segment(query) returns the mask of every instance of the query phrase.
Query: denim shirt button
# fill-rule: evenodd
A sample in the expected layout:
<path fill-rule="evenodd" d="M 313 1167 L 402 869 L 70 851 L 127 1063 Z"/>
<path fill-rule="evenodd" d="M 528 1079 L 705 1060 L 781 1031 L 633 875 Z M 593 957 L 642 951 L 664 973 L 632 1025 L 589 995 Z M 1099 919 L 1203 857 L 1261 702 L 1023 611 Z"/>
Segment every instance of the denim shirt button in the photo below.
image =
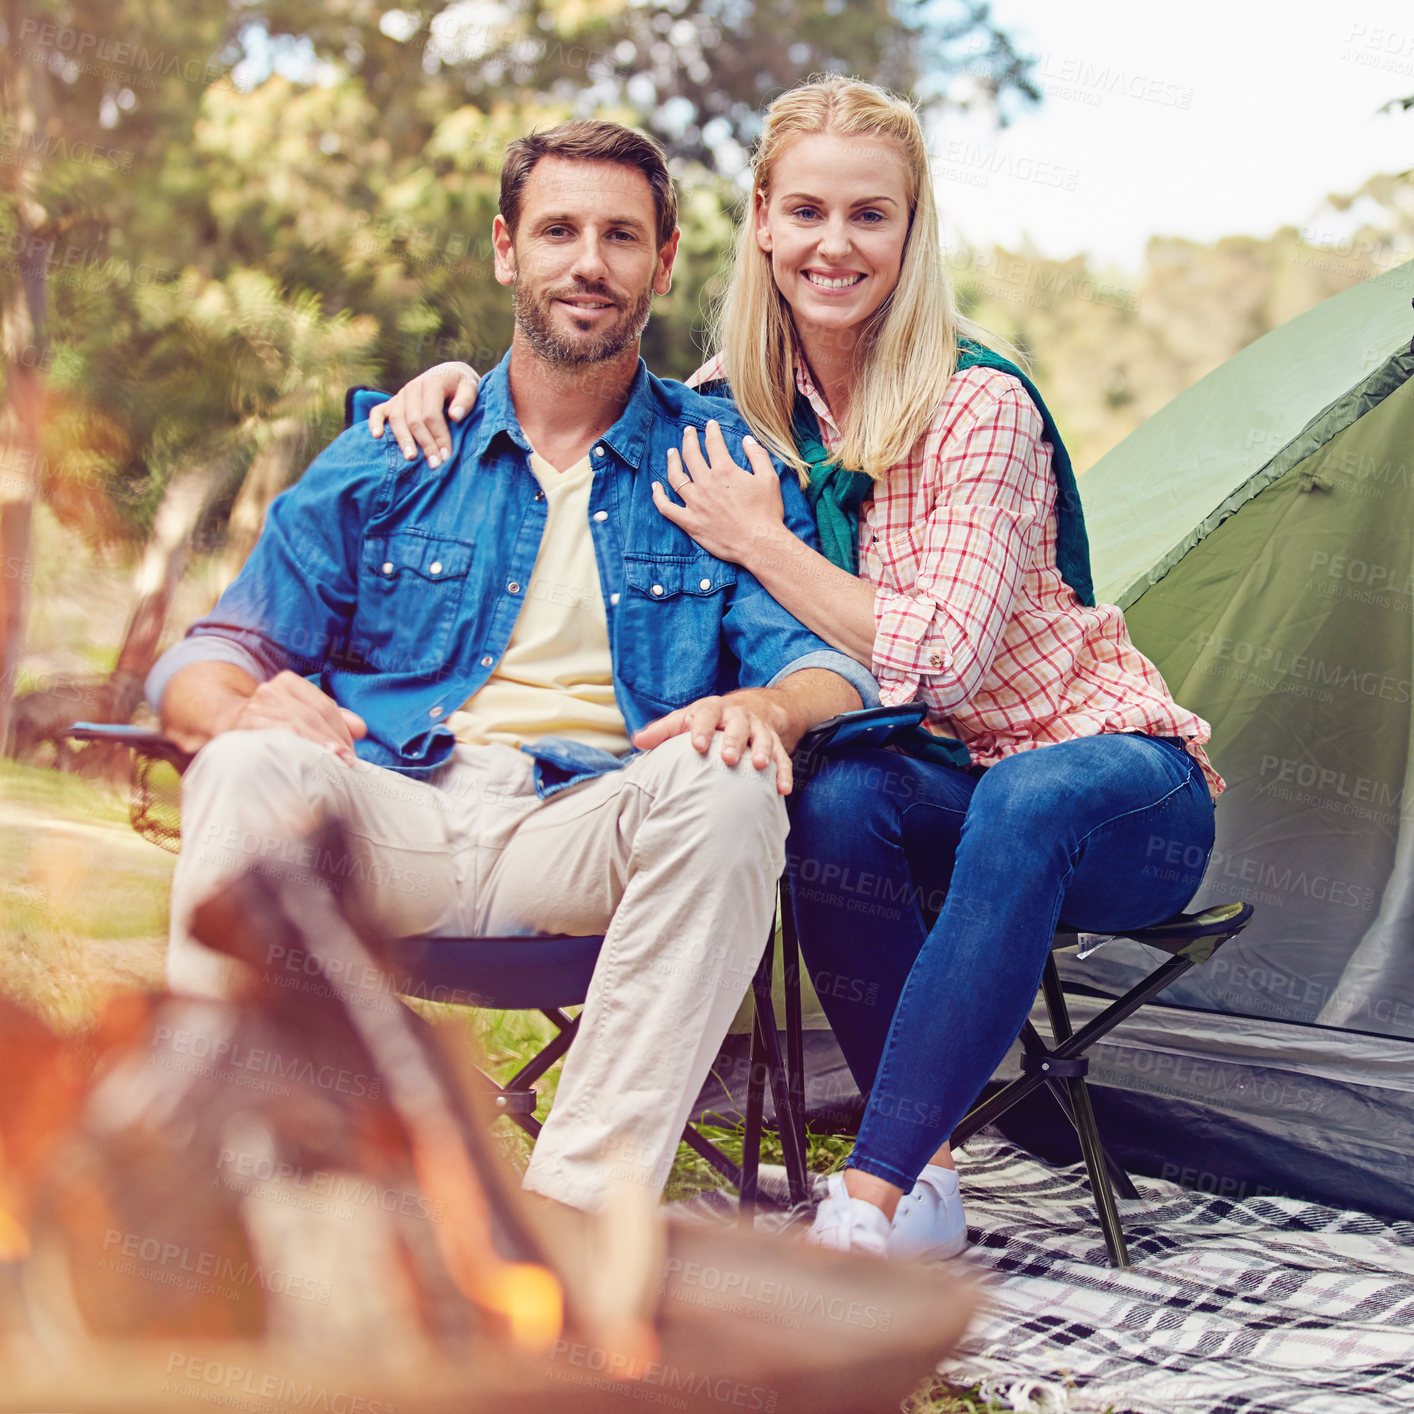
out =
<path fill-rule="evenodd" d="M 520 593 L 520 586 L 518 582 L 511 580 L 507 586 L 507 592 L 513 595 Z"/>
<path fill-rule="evenodd" d="M 711 579 L 705 578 L 700 581 L 699 588 L 703 591 L 708 591 L 711 587 Z"/>
<path fill-rule="evenodd" d="M 382 567 L 382 573 L 387 576 L 391 576 L 395 572 L 395 567 L 392 562 L 385 562 Z"/>
<path fill-rule="evenodd" d="M 443 711 L 443 707 L 439 705 L 430 709 L 429 713 L 429 717 L 434 719 L 440 717 Z"/>
<path fill-rule="evenodd" d="M 612 592 L 609 598 L 609 602 L 611 606 L 615 606 L 619 603 L 620 595 L 618 592 Z"/>
<path fill-rule="evenodd" d="M 434 561 L 429 567 L 429 574 L 435 576 L 441 573 L 443 567 L 441 563 Z"/>
<path fill-rule="evenodd" d="M 599 510 L 594 513 L 593 520 L 601 523 L 607 521 L 608 517 L 607 511 Z"/>
<path fill-rule="evenodd" d="M 651 586 L 651 593 L 655 596 L 661 596 L 665 593 L 663 586 L 660 584 L 655 584 Z"/>
<path fill-rule="evenodd" d="M 605 448 L 601 445 L 596 445 L 594 449 L 594 455 L 597 457 L 603 457 L 605 454 Z"/>
<path fill-rule="evenodd" d="M 489 655 L 485 655 L 480 660 L 480 665 L 484 667 L 492 666 L 494 659 Z"/>

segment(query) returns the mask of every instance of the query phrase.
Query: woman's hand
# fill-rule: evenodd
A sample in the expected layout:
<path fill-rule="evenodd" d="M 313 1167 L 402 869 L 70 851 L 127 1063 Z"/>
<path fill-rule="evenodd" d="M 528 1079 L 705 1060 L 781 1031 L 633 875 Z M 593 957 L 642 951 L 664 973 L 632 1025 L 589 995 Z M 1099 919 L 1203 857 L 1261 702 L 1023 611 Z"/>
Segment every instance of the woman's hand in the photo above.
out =
<path fill-rule="evenodd" d="M 369 428 L 373 438 L 380 438 L 386 422 L 406 459 L 412 459 L 419 447 L 426 455 L 430 466 L 435 469 L 451 452 L 450 434 L 443 408 L 450 399 L 449 415 L 454 420 L 461 420 L 476 402 L 479 377 L 467 363 L 447 362 L 431 367 L 400 388 L 391 398 L 375 407 L 369 415 Z"/>
<path fill-rule="evenodd" d="M 687 532 L 699 545 L 718 558 L 751 568 L 750 559 L 783 526 L 784 510 L 777 474 L 766 451 L 751 437 L 743 438 L 743 447 L 752 470 L 739 466 L 730 455 L 718 423 L 709 420 L 705 434 L 705 456 L 695 428 L 685 429 L 681 457 L 675 449 L 668 452 L 667 484 L 684 503 L 680 506 L 671 500 L 658 482 L 652 484 L 653 501 L 660 513 Z"/>

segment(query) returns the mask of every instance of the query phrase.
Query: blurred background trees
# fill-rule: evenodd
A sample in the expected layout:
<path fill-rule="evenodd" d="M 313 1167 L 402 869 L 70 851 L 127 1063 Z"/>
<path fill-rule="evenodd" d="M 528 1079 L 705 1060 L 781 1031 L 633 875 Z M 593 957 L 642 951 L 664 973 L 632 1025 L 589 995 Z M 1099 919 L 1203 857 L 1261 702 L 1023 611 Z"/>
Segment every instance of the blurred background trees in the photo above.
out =
<path fill-rule="evenodd" d="M 510 300 L 490 278 L 489 237 L 502 150 L 515 134 L 589 112 L 643 125 L 665 142 L 683 194 L 683 240 L 672 295 L 658 303 L 643 349 L 655 371 L 683 377 L 701 360 L 701 333 L 763 104 L 807 74 L 832 69 L 868 76 L 919 99 L 938 128 L 958 106 L 982 105 L 999 124 L 1039 97 L 1028 60 L 975 0 L 410 0 L 393 7 L 385 0 L 0 0 L 0 376 L 0 741 L 5 741 L 16 691 L 54 712 L 127 715 L 165 632 L 206 608 L 249 551 L 271 500 L 339 429 L 347 384 L 396 385 L 430 363 L 455 356 L 488 367 L 510 337 Z M 1332 254 L 1296 232 L 1209 247 L 1157 241 L 1137 279 L 1009 251 L 954 252 L 958 280 L 971 311 L 1028 349 L 1082 467 L 1174 393 L 1273 323 L 1389 263 L 1384 253 L 1410 234 L 1409 182 L 1384 178 L 1360 208 L 1388 213 L 1356 247 Z"/>

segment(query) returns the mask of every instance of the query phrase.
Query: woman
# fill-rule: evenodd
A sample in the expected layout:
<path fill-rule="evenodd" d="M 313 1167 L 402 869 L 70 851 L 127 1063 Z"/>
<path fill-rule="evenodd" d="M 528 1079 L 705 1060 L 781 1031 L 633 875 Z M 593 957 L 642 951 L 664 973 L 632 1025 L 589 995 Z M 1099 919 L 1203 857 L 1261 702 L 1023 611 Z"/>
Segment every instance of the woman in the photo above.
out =
<path fill-rule="evenodd" d="M 904 1257 L 946 1257 L 965 1246 L 965 1225 L 948 1138 L 1029 1015 L 1056 922 L 1095 932 L 1147 926 L 1180 911 L 1198 885 L 1213 841 L 1213 799 L 1223 787 L 1202 753 L 1208 725 L 1173 702 L 1156 670 L 1131 644 L 1119 609 L 1091 604 L 1084 534 L 1067 456 L 1039 397 L 1019 369 L 978 344 L 957 314 L 940 242 L 923 132 L 909 105 L 863 82 L 829 76 L 790 90 L 769 106 L 728 290 L 716 323 L 718 354 L 690 380 L 703 385 L 723 379 L 763 446 L 807 476 L 826 554 L 812 550 L 784 527 L 777 479 L 762 447 L 747 447 L 752 472 L 733 463 L 716 437 L 707 456 L 690 429 L 666 477 L 682 504 L 654 489 L 659 510 L 716 555 L 740 563 L 818 635 L 872 667 L 886 705 L 924 699 L 929 733 L 897 750 L 847 749 L 831 755 L 796 795 L 791 835 L 792 889 L 806 962 L 856 1082 L 869 1099 L 853 1153 L 819 1209 L 811 1237 L 826 1246 Z M 406 451 L 405 408 L 415 408 L 419 441 L 449 392 L 465 407 L 474 391 L 455 365 L 426 373 L 389 412 Z"/>

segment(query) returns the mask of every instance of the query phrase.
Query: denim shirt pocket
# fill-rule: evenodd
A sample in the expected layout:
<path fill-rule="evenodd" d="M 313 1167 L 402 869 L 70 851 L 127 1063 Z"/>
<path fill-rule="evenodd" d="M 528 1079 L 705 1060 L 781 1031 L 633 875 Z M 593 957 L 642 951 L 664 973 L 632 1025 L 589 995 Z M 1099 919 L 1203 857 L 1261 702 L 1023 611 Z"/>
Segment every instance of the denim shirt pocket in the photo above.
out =
<path fill-rule="evenodd" d="M 460 539 L 409 530 L 365 536 L 361 553 L 357 601 L 352 624 L 351 649 L 369 666 L 383 672 L 427 672 L 443 668 L 472 561 L 472 545 Z"/>
<path fill-rule="evenodd" d="M 673 559 L 625 552 L 624 563 L 626 588 L 618 611 L 619 669 L 623 683 L 639 696 L 665 708 L 679 707 L 716 691 L 720 672 L 722 619 L 731 603 L 737 576 L 736 567 L 711 558 Z"/>

